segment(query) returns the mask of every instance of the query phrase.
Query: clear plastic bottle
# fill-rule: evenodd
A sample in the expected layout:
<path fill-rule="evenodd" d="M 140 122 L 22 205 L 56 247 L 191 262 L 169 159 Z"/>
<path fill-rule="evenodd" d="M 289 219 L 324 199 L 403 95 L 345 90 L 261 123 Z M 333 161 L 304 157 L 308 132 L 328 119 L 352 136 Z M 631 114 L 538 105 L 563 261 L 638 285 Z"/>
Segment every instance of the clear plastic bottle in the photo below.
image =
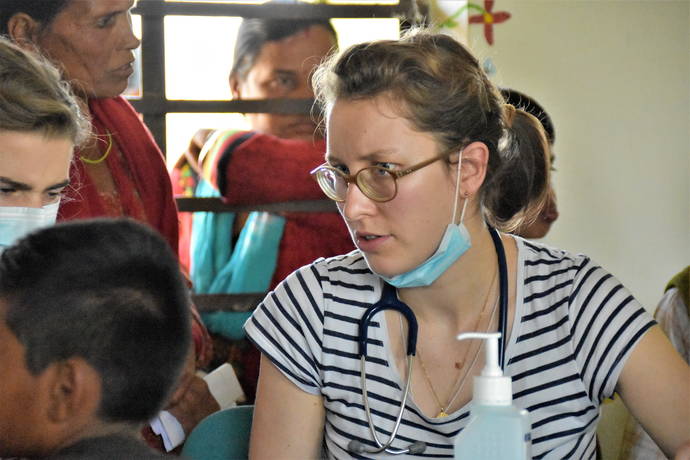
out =
<path fill-rule="evenodd" d="M 530 422 L 528 412 L 512 405 L 512 382 L 510 377 L 505 377 L 498 365 L 498 341 L 501 333 L 466 333 L 458 335 L 458 340 L 471 339 L 486 339 L 486 362 L 480 376 L 474 377 L 473 397 L 469 422 L 456 438 L 454 445 L 454 460 L 525 460 L 531 458 Z"/>

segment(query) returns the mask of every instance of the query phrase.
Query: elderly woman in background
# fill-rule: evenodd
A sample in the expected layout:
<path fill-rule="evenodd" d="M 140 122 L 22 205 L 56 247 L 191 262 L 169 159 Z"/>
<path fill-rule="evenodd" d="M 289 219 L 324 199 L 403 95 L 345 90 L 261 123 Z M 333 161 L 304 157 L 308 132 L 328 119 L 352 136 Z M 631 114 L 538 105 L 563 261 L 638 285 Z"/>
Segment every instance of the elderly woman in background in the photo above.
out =
<path fill-rule="evenodd" d="M 77 96 L 82 110 L 91 117 L 91 138 L 76 151 L 70 174 L 71 186 L 65 189 L 66 199 L 60 205 L 58 221 L 104 216 L 116 217 L 127 216 L 146 223 L 163 235 L 173 249 L 177 253 L 178 225 L 170 181 L 162 154 L 151 135 L 129 103 L 121 95 L 133 70 L 134 50 L 141 43 L 132 32 L 130 11 L 135 0 L 3 0 L 0 4 L 0 34 L 6 34 L 22 48 L 39 51 L 59 67 Z M 195 376 L 190 364 L 182 383 L 173 397 L 170 410 L 179 420 L 187 433 L 202 418 L 218 408 L 203 380 Z M 198 319 L 194 324 L 195 361 L 199 367 L 210 358 L 210 338 Z"/>

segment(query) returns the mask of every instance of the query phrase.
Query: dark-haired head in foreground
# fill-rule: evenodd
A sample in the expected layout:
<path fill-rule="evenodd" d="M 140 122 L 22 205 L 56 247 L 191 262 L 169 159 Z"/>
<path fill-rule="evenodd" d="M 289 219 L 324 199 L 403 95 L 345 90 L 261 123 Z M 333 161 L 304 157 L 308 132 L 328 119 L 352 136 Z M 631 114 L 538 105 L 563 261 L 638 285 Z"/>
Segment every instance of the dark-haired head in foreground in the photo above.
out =
<path fill-rule="evenodd" d="M 3 380 L 0 396 L 0 456 L 46 456 L 85 439 L 116 433 L 134 431 L 160 410 L 179 374 L 190 343 L 190 325 L 187 290 L 180 276 L 177 262 L 166 243 L 150 229 L 129 220 L 94 220 L 62 224 L 34 232 L 0 254 L 0 374 Z"/>

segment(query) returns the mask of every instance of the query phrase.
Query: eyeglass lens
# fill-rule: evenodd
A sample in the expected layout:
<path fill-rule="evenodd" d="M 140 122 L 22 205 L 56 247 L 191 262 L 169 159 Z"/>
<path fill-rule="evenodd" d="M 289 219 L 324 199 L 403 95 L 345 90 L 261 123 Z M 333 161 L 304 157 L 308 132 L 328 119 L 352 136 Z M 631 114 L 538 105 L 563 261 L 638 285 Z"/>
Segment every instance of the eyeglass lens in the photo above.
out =
<path fill-rule="evenodd" d="M 396 192 L 396 185 L 394 176 L 389 172 L 383 168 L 377 167 L 371 167 L 360 170 L 356 176 L 356 181 L 357 185 L 364 195 L 376 201 L 387 201 L 393 198 Z M 346 198 L 348 183 L 347 179 L 340 174 L 330 169 L 323 168 L 318 171 L 317 175 L 318 181 L 325 193 L 333 200 L 342 201 Z"/>

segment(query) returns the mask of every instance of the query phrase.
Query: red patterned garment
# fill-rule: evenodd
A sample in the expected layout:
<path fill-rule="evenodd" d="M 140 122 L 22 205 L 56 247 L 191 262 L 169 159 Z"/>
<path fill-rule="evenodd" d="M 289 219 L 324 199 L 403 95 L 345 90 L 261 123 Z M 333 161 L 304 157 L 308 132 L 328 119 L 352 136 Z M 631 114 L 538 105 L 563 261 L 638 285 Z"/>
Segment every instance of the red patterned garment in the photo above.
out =
<path fill-rule="evenodd" d="M 324 162 L 325 142 L 321 140 L 314 142 L 282 139 L 271 135 L 255 133 L 231 151 L 225 149 L 239 137 L 246 136 L 247 132 L 239 132 L 226 139 L 218 154 L 213 157 L 212 180 L 228 204 L 242 205 L 307 200 L 327 199 L 317 184 L 308 174 L 311 170 Z M 322 213 L 285 213 L 286 223 L 279 249 L 277 265 L 270 284 L 272 288 L 294 271 L 320 257 L 329 257 L 347 253 L 353 250 L 354 246 L 341 216 L 336 212 Z"/>

